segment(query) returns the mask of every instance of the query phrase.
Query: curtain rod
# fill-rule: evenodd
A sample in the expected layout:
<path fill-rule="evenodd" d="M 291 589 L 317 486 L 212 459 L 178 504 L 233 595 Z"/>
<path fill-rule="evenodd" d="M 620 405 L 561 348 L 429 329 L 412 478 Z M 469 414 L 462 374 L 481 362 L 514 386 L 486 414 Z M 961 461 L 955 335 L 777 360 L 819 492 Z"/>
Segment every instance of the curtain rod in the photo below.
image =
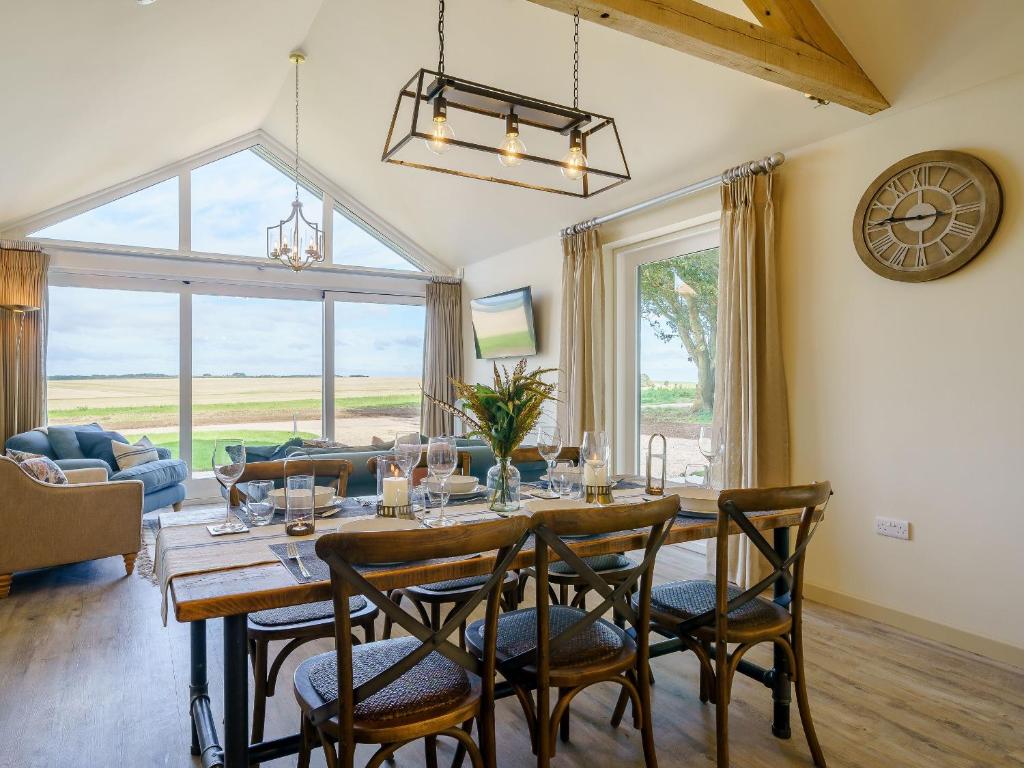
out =
<path fill-rule="evenodd" d="M 769 173 L 784 163 L 785 157 L 783 153 L 777 152 L 761 159 L 742 164 L 726 170 L 720 174 L 672 191 L 614 212 L 573 225 L 564 229 L 561 234 L 565 236 L 588 230 L 629 215 L 682 197 L 714 187 L 743 176 Z"/>

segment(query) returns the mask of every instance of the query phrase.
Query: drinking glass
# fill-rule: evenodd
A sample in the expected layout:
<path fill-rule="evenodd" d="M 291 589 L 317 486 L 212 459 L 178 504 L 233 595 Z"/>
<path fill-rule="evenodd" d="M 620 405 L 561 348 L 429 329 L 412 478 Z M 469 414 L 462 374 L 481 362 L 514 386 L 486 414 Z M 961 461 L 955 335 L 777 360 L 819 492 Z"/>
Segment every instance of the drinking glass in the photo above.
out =
<path fill-rule="evenodd" d="M 431 478 L 440 489 L 440 518 L 437 524 L 443 527 L 450 525 L 451 521 L 447 520 L 445 513 L 445 505 L 447 501 L 447 480 L 455 471 L 458 461 L 458 457 L 455 438 L 448 436 L 432 437 L 428 440 L 427 454 L 428 471 Z M 431 489 L 431 495 L 435 491 Z"/>
<path fill-rule="evenodd" d="M 246 507 L 251 524 L 255 526 L 263 526 L 269 524 L 274 516 L 275 508 L 275 503 L 273 495 L 274 487 L 274 482 L 269 480 L 251 481 L 247 484 L 246 498 L 247 496 Z"/>
<path fill-rule="evenodd" d="M 246 459 L 244 440 L 236 438 L 220 438 L 215 440 L 211 461 L 212 468 L 216 478 L 223 485 L 227 492 L 226 509 L 224 522 L 210 527 L 210 532 L 215 535 L 244 532 L 246 528 L 245 524 L 233 515 L 231 508 L 231 489 L 244 472 Z"/>
<path fill-rule="evenodd" d="M 562 498 L 579 499 L 582 494 L 581 478 L 574 464 L 571 461 L 564 464 L 558 465 L 555 471 L 557 494 Z"/>
<path fill-rule="evenodd" d="M 708 475 L 708 467 L 702 464 L 692 463 L 686 465 L 684 471 L 683 480 L 686 485 L 693 486 L 704 486 Z"/>
<path fill-rule="evenodd" d="M 314 515 L 315 497 L 314 475 L 305 474 L 286 477 L 285 484 L 286 510 L 285 521 L 285 530 L 288 535 L 299 536 L 311 534 L 315 531 L 315 519 Z"/>
<path fill-rule="evenodd" d="M 400 433 L 396 434 L 394 453 L 399 466 L 407 479 L 411 479 L 411 471 L 418 464 L 422 449 L 419 434 L 412 432 Z"/>
<path fill-rule="evenodd" d="M 537 437 L 537 446 L 540 454 L 545 460 L 547 464 L 548 484 L 548 492 L 555 492 L 553 471 L 562 448 L 562 440 L 558 426 L 550 426 L 539 429 Z"/>
<path fill-rule="evenodd" d="M 717 433 L 712 425 L 704 425 L 700 427 L 698 439 L 698 449 L 708 462 L 708 466 L 705 475 L 704 487 L 711 488 L 712 467 L 714 460 L 719 454 L 723 443 L 721 429 Z"/>

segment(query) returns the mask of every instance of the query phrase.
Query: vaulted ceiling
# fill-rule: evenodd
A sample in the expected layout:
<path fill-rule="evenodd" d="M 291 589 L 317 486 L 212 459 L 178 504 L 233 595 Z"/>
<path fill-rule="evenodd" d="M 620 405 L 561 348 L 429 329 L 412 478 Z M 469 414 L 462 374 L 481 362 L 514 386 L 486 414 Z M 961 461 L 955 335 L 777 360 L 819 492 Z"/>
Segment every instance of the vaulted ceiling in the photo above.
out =
<path fill-rule="evenodd" d="M 303 68 L 303 158 L 440 259 L 456 267 L 554 232 L 570 223 L 649 197 L 769 152 L 797 147 L 886 116 L 867 117 L 838 106 L 818 108 L 792 91 L 596 25 L 582 24 L 580 106 L 616 117 L 634 180 L 605 194 L 583 201 L 381 164 L 380 153 L 398 89 L 419 67 L 436 65 L 436 3 L 431 0 L 162 0 L 144 7 L 131 0 L 94 0 L 88 2 L 0 0 L 6 33 L 0 63 L 0 226 L 144 173 L 260 127 L 290 146 L 294 105 L 288 51 L 300 46 L 309 56 Z M 821 12 L 896 111 L 1024 68 L 1018 42 L 1024 35 L 1024 4 L 1012 0 L 878 0 L 814 0 Z M 523 0 L 447 0 L 446 67 L 452 74 L 562 103 L 571 100 L 571 18 Z M 753 21 L 741 0 L 708 0 L 706 4 Z"/>

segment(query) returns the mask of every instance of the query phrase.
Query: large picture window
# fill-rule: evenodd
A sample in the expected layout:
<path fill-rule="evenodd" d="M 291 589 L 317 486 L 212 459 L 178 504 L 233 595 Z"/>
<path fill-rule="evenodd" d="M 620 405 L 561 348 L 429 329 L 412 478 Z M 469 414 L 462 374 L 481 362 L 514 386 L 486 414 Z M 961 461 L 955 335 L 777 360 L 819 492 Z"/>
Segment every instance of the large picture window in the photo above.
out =
<path fill-rule="evenodd" d="M 47 386 L 48 422 L 52 425 L 75 425 L 95 422 L 133 439 L 146 434 L 156 444 L 168 447 L 178 456 L 179 426 L 179 296 L 173 293 L 52 286 L 49 290 L 49 326 L 47 350 Z"/>

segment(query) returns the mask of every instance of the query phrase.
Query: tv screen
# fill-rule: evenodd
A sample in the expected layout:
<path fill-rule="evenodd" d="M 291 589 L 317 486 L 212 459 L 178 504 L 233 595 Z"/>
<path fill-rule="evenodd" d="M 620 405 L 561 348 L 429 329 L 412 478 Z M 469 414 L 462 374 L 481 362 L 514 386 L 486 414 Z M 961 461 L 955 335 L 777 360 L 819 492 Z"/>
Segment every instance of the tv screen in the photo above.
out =
<path fill-rule="evenodd" d="M 527 356 L 537 354 L 531 288 L 523 287 L 498 294 L 470 300 L 477 359 L 484 359 Z"/>

